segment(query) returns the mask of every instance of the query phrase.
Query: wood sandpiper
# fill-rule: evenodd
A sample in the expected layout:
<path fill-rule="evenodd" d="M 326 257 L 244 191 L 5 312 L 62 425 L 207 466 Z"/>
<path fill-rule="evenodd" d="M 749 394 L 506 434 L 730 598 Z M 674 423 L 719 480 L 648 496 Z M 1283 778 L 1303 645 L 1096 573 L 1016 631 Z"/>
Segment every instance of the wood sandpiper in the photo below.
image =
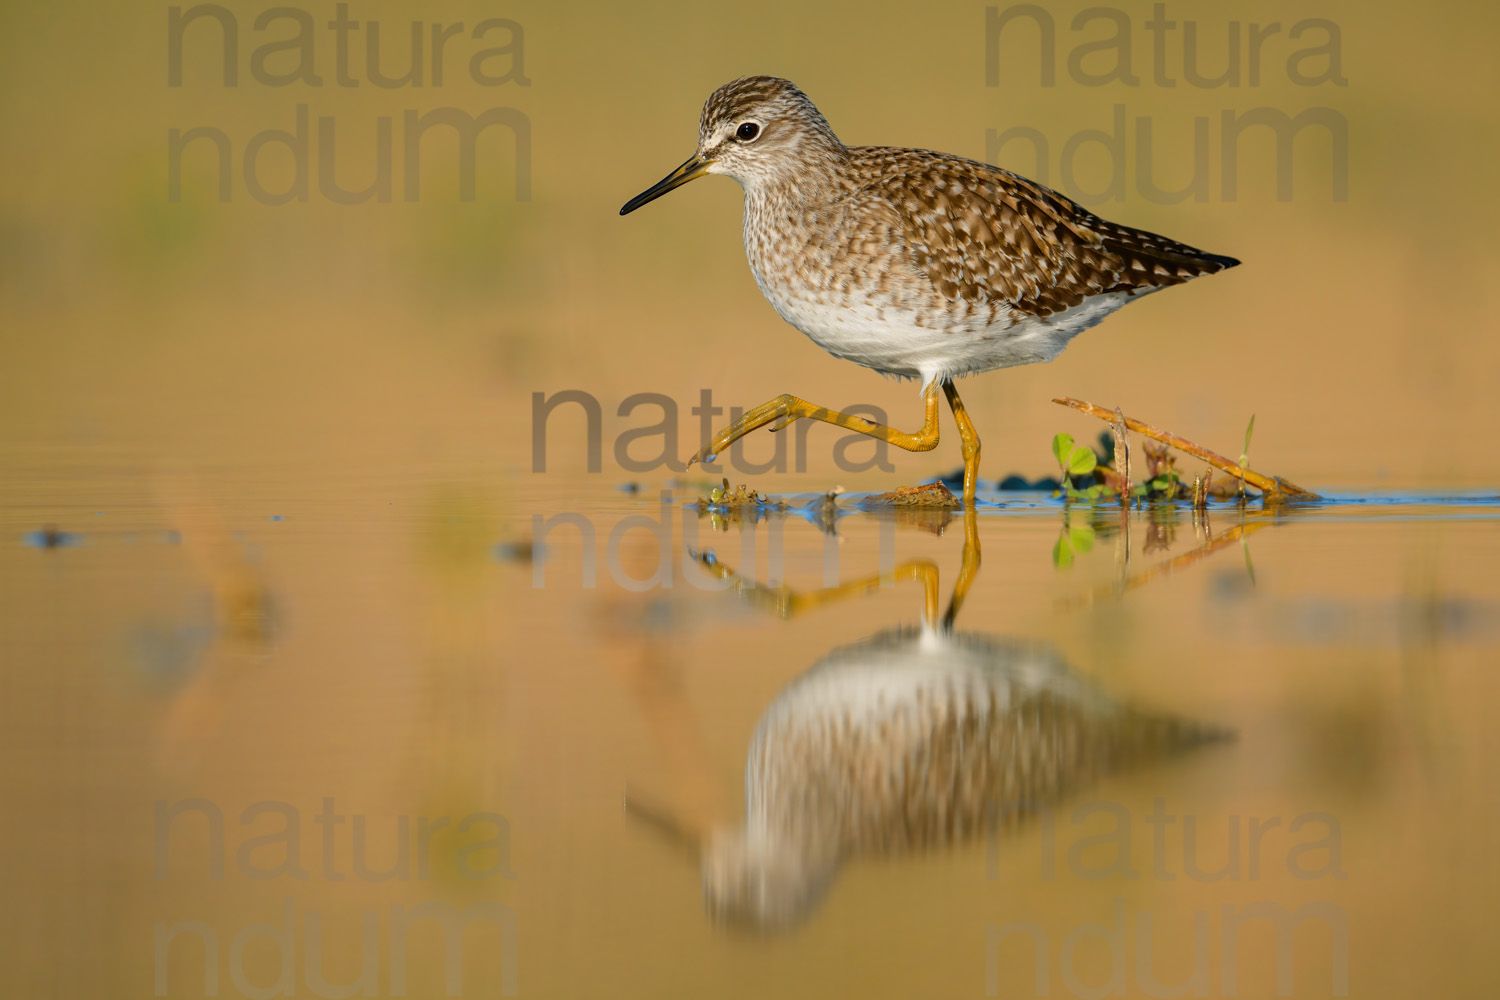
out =
<path fill-rule="evenodd" d="M 787 79 L 759 76 L 739 79 L 714 91 L 701 111 L 697 152 L 673 172 L 623 206 L 623 215 L 704 174 L 725 174 L 740 182 L 745 194 L 744 238 L 747 256 L 759 288 L 783 318 L 830 353 L 889 375 L 919 379 L 925 405 L 924 427 L 909 434 L 785 394 L 751 410 L 719 433 L 688 461 L 709 461 L 740 437 L 766 424 L 776 431 L 801 418 L 819 419 L 912 451 L 929 451 L 938 444 L 938 387 L 949 400 L 962 442 L 965 505 L 973 505 L 981 443 L 952 381 L 959 376 L 1052 359 L 1077 335 L 1135 297 L 1240 263 L 1155 234 L 1102 220 L 1059 193 L 1005 170 L 956 156 L 918 149 L 844 146 L 810 100 Z"/>

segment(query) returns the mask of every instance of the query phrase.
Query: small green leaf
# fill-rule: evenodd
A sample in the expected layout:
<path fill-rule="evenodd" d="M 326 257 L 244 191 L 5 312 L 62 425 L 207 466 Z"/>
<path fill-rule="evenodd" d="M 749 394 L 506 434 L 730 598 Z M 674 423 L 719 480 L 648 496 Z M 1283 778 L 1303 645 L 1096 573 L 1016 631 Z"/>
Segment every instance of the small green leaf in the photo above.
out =
<path fill-rule="evenodd" d="M 1074 448 L 1074 441 L 1072 437 L 1064 432 L 1054 436 L 1052 443 L 1052 451 L 1060 467 L 1066 472 L 1068 465 L 1066 458 Z"/>
<path fill-rule="evenodd" d="M 1071 566 L 1074 560 L 1074 554 L 1065 537 L 1059 537 L 1053 548 L 1053 563 L 1058 568 L 1067 568 Z"/>
<path fill-rule="evenodd" d="M 1070 543 L 1079 553 L 1085 553 L 1091 550 L 1094 544 L 1096 536 L 1094 529 L 1089 525 L 1068 526 L 1067 536 Z"/>
<path fill-rule="evenodd" d="M 1093 472 L 1097 465 L 1097 458 L 1093 450 L 1084 446 L 1077 446 L 1070 451 L 1066 465 L 1066 470 L 1069 475 L 1083 475 Z"/>

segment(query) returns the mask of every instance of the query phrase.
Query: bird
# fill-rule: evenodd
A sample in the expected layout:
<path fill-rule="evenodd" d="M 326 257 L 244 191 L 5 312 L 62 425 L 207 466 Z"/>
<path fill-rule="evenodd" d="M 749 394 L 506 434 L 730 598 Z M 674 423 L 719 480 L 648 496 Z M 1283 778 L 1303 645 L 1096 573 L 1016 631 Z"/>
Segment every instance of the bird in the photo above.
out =
<path fill-rule="evenodd" d="M 744 188 L 744 248 L 757 285 L 779 315 L 829 353 L 889 376 L 919 380 L 925 411 L 922 429 L 908 433 L 784 394 L 748 411 L 705 443 L 687 462 L 710 462 L 733 442 L 763 425 L 777 431 L 799 419 L 819 419 L 917 453 L 938 445 L 938 391 L 947 397 L 961 439 L 964 464 L 963 505 L 973 507 L 978 483 L 980 439 L 953 383 L 958 377 L 1054 359 L 1075 336 L 1139 296 L 1241 263 L 1159 235 L 1104 220 L 1058 192 L 1002 168 L 926 149 L 844 145 L 811 100 L 789 80 L 770 75 L 733 80 L 713 92 L 701 110 L 696 151 L 675 170 L 622 206 L 622 216 L 708 173 L 727 175 Z"/>

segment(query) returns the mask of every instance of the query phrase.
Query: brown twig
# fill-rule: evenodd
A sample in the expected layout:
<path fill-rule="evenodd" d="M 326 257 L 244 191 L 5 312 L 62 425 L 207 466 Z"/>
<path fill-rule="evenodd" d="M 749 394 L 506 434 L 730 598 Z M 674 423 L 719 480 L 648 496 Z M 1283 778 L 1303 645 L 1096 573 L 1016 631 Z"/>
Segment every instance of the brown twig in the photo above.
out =
<path fill-rule="evenodd" d="M 1194 456 L 1259 489 L 1269 496 L 1289 496 L 1310 500 L 1321 499 L 1318 495 L 1280 477 L 1269 477 L 1243 467 L 1229 459 L 1181 437 L 1127 416 L 1124 423 L 1131 430 L 1169 445 Z M 1076 409 L 1112 424 L 1116 421 L 1116 412 L 1072 397 L 1054 398 L 1053 402 Z"/>

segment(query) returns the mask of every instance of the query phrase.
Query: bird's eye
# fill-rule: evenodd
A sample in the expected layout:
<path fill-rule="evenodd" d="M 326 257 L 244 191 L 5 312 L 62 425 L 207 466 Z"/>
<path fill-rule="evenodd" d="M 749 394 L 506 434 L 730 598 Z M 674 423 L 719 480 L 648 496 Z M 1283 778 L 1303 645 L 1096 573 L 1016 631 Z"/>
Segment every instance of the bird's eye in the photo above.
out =
<path fill-rule="evenodd" d="M 760 131 L 760 126 L 754 122 L 745 122 L 740 125 L 735 133 L 738 140 L 746 142 L 754 140 L 758 135 Z"/>

